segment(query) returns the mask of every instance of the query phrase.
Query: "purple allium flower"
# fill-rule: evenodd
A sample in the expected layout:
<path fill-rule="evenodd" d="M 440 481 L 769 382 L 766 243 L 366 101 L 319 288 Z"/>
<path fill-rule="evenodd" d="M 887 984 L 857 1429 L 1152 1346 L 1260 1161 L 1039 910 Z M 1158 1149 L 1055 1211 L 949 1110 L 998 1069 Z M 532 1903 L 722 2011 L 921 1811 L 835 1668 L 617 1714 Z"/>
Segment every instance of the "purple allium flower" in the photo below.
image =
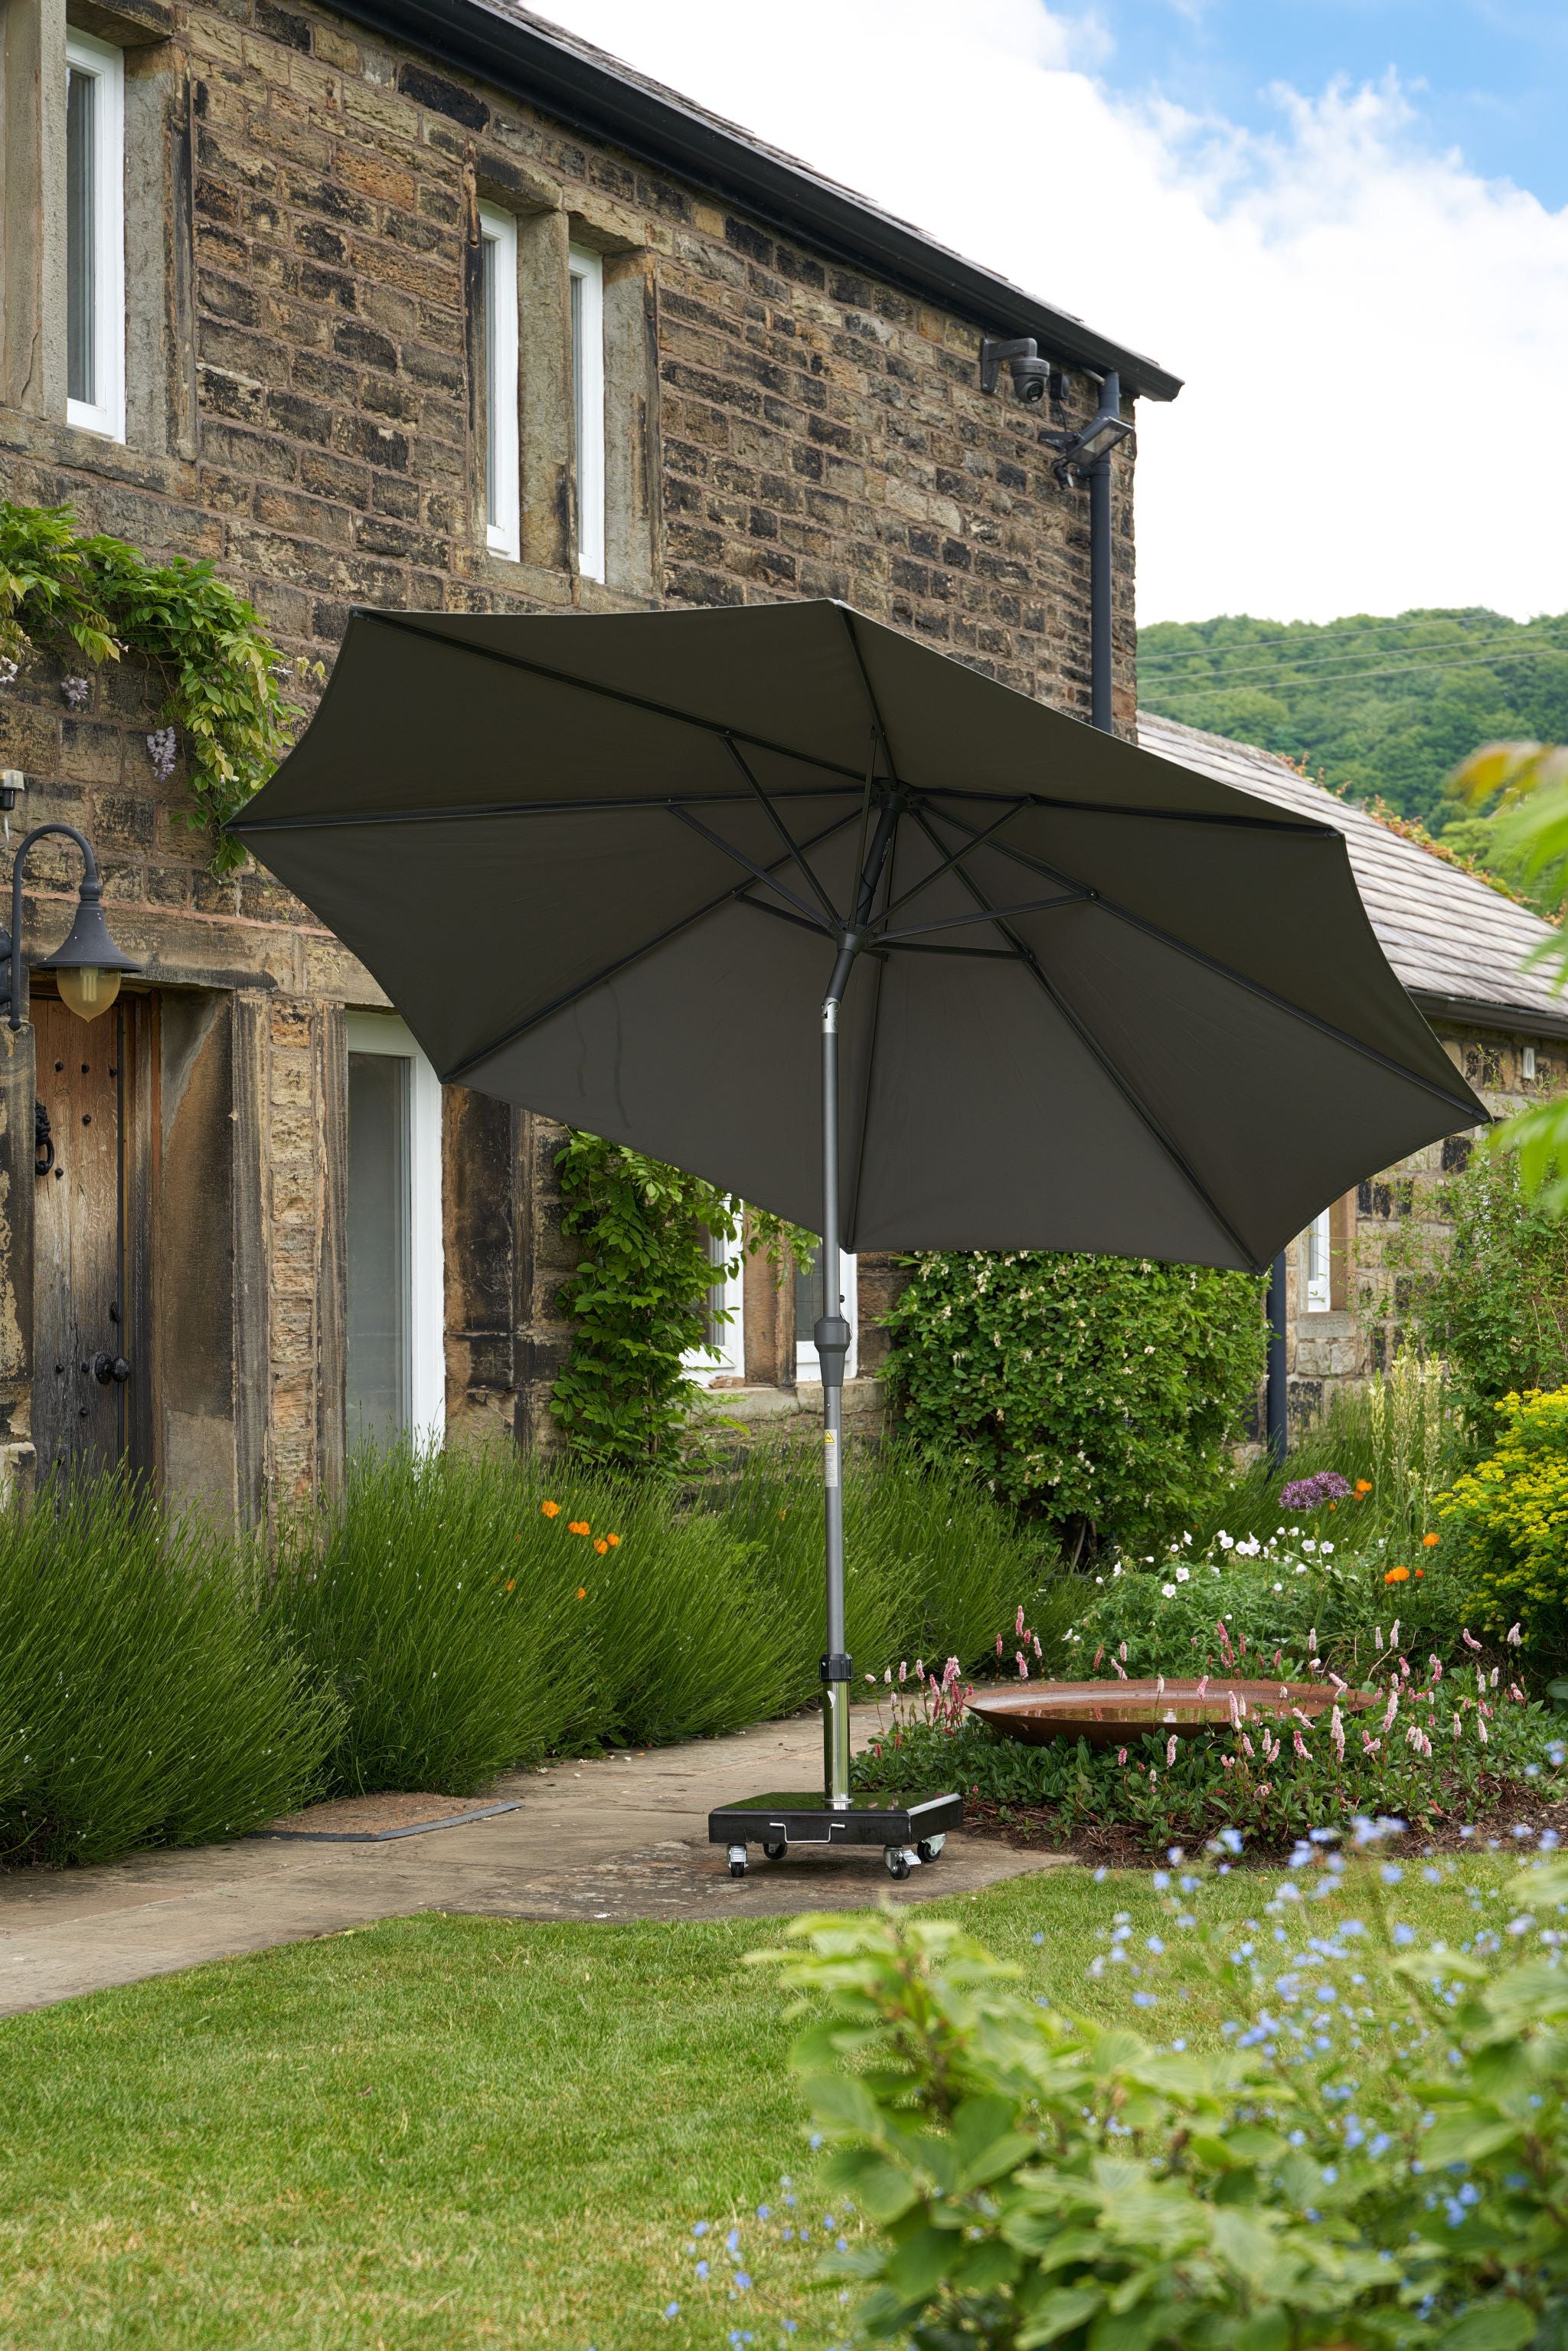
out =
<path fill-rule="evenodd" d="M 1288 1482 L 1281 1489 L 1280 1507 L 1291 1511 L 1311 1511 L 1329 1503 L 1348 1498 L 1353 1490 L 1351 1485 L 1339 1472 L 1325 1470 L 1305 1479 Z"/>
<path fill-rule="evenodd" d="M 172 774 L 177 757 L 177 737 L 172 725 L 149 734 L 146 738 L 148 755 L 159 782 L 167 782 Z"/>
<path fill-rule="evenodd" d="M 62 679 L 60 690 L 62 696 L 70 708 L 78 709 L 85 707 L 90 696 L 90 680 L 85 676 L 72 676 Z"/>

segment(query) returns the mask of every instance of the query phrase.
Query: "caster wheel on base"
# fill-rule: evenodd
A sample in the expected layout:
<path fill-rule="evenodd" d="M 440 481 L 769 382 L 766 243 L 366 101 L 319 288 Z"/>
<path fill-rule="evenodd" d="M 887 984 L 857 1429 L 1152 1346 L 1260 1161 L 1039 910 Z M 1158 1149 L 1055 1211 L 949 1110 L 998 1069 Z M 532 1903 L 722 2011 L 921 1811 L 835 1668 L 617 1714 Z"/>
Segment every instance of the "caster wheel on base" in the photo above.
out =
<path fill-rule="evenodd" d="M 766 1858 L 775 1862 L 782 1860 L 787 1855 L 788 1844 L 786 1840 L 763 1844 L 763 1851 Z"/>
<path fill-rule="evenodd" d="M 943 1851 L 946 1839 L 945 1832 L 917 1842 L 916 1851 L 919 1860 L 925 1864 L 934 1863 Z"/>
<path fill-rule="evenodd" d="M 884 1865 L 890 1876 L 897 1882 L 908 1879 L 920 1856 L 909 1847 L 884 1847 Z"/>
<path fill-rule="evenodd" d="M 747 1868 L 747 1848 L 743 1845 L 730 1845 L 727 1850 L 727 1855 L 729 1873 L 732 1878 L 742 1878 L 746 1876 Z"/>

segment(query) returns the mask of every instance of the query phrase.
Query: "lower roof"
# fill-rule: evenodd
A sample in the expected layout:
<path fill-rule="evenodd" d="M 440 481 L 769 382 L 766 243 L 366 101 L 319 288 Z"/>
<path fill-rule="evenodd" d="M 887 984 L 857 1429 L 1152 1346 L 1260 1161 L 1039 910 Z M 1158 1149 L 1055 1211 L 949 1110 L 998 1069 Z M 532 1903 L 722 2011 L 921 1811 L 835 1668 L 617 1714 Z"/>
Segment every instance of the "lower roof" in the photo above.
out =
<path fill-rule="evenodd" d="M 1551 1038 L 1568 1037 L 1568 998 L 1555 990 L 1546 970 L 1520 968 L 1534 946 L 1560 935 L 1542 918 L 1418 843 L 1407 841 L 1366 808 L 1325 789 L 1281 756 L 1196 729 L 1152 713 L 1139 712 L 1138 738 L 1147 750 L 1234 787 L 1333 825 L 1345 836 L 1353 872 L 1371 923 L 1389 962 L 1422 1011 L 1430 1017 Z"/>

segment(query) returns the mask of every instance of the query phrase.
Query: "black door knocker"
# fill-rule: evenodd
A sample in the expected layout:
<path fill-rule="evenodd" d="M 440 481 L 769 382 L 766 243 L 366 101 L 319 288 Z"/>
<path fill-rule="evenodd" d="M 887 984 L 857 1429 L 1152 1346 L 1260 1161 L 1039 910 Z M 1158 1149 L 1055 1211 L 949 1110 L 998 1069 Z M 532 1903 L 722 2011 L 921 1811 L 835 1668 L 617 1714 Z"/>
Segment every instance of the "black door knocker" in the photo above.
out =
<path fill-rule="evenodd" d="M 36 1173 L 39 1177 L 47 1176 L 54 1166 L 56 1155 L 52 1138 L 50 1119 L 46 1107 L 41 1101 L 35 1101 L 35 1153 Z"/>

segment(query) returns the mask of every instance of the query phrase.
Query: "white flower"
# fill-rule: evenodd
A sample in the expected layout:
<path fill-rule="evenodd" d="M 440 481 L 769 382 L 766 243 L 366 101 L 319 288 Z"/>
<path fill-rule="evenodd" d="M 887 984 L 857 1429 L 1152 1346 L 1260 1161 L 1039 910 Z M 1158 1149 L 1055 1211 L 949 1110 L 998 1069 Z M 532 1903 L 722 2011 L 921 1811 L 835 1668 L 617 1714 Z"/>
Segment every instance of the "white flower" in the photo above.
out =
<path fill-rule="evenodd" d="M 1234 1539 L 1222 1530 L 1218 1532 L 1217 1541 L 1222 1550 L 1228 1552 L 1234 1548 Z"/>
<path fill-rule="evenodd" d="M 1302 1549 L 1304 1552 L 1313 1552 L 1317 1548 L 1315 1541 L 1309 1538 L 1302 1542 Z"/>
<path fill-rule="evenodd" d="M 1335 1547 L 1333 1542 L 1325 1541 L 1320 1544 L 1320 1554 L 1323 1556 L 1331 1555 L 1333 1552 Z"/>
<path fill-rule="evenodd" d="M 1281 1593 L 1283 1588 L 1282 1583 L 1275 1583 L 1272 1586 L 1272 1591 L 1276 1593 Z"/>
<path fill-rule="evenodd" d="M 1190 1572 L 1186 1566 L 1183 1565 L 1177 1567 L 1174 1573 L 1176 1583 L 1183 1583 L 1189 1580 Z"/>
<path fill-rule="evenodd" d="M 1176 1586 L 1171 1583 L 1167 1583 L 1162 1585 L 1162 1596 L 1168 1600 L 1176 1595 Z"/>

